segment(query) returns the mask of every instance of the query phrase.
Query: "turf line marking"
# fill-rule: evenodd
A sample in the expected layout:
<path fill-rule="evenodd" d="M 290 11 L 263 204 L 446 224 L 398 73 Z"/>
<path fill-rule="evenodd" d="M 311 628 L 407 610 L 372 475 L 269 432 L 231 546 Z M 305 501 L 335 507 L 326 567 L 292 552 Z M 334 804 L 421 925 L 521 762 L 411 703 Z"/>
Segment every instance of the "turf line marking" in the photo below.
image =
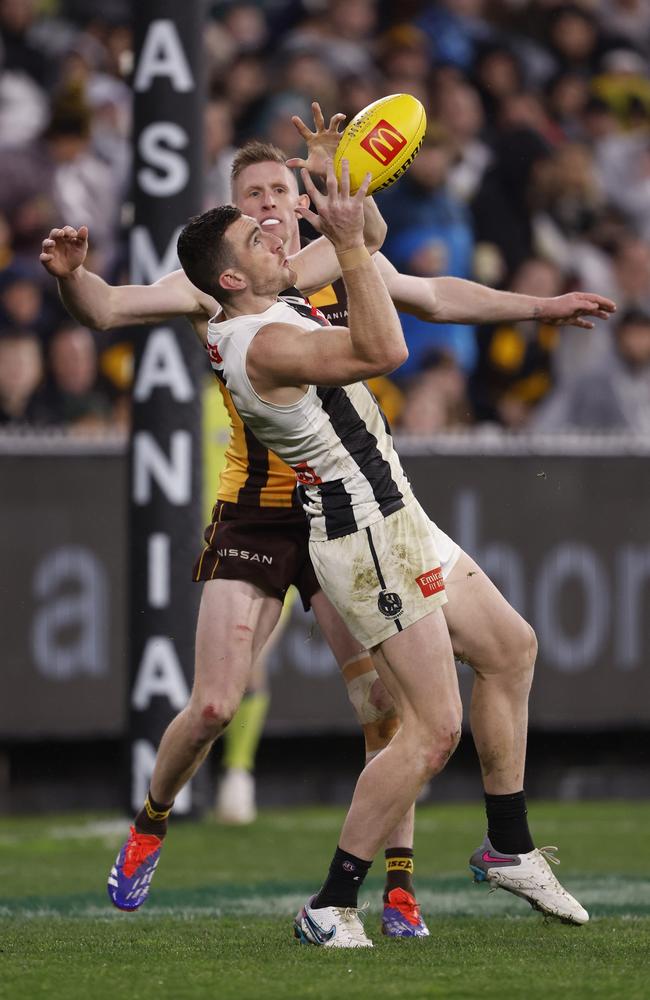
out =
<path fill-rule="evenodd" d="M 154 889 L 150 900 L 138 914 L 123 914 L 115 910 L 97 893 L 5 899 L 0 907 L 0 917 L 23 916 L 137 920 L 142 916 L 184 915 L 191 919 L 195 917 L 249 916 L 290 917 L 303 903 L 312 886 L 295 884 L 263 883 L 252 886 L 223 884 L 192 889 Z M 527 903 L 503 891 L 489 892 L 486 886 L 473 885 L 470 880 L 445 878 L 438 880 L 419 880 L 418 899 L 425 914 L 432 917 L 532 916 Z M 568 879 L 567 886 L 591 912 L 592 916 L 650 916 L 650 879 L 605 877 Z M 373 912 L 380 909 L 381 889 L 371 885 L 363 893 Z"/>

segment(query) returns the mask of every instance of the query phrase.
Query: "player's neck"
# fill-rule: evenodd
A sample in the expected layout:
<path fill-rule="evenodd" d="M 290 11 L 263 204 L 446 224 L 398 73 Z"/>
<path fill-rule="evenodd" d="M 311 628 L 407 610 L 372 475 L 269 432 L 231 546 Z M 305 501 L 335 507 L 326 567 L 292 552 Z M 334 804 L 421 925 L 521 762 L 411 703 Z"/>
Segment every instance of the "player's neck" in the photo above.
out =
<path fill-rule="evenodd" d="M 300 251 L 301 247 L 299 230 L 297 230 L 283 243 L 283 250 L 287 257 L 291 257 Z"/>
<path fill-rule="evenodd" d="M 278 296 L 274 293 L 258 294 L 248 291 L 243 293 L 227 303 L 222 304 L 223 313 L 226 319 L 235 318 L 239 316 L 257 315 L 264 312 L 278 301 Z"/>

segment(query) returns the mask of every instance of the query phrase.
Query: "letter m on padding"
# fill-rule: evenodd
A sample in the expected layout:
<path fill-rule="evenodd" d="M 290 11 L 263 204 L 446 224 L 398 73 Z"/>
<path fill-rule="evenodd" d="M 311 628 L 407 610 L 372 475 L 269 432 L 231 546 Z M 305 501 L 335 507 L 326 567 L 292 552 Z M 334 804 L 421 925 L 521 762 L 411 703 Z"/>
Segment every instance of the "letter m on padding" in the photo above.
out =
<path fill-rule="evenodd" d="M 360 143 L 361 147 L 382 164 L 386 167 L 407 143 L 407 139 L 391 124 L 382 119 L 376 125 Z"/>

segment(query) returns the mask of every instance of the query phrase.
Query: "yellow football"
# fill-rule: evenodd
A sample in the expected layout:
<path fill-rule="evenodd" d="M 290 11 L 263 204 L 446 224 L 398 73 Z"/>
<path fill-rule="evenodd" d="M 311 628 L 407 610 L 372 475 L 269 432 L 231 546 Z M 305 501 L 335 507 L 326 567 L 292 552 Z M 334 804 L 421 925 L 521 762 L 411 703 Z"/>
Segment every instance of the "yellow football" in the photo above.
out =
<path fill-rule="evenodd" d="M 345 157 L 349 160 L 351 192 L 357 191 L 367 172 L 373 176 L 367 193 L 380 191 L 393 183 L 407 170 L 421 147 L 426 129 L 426 116 L 424 108 L 420 101 L 408 94 L 394 94 L 382 98 L 369 105 L 357 114 L 345 129 L 334 157 L 335 174 L 340 178 L 341 160 Z"/>

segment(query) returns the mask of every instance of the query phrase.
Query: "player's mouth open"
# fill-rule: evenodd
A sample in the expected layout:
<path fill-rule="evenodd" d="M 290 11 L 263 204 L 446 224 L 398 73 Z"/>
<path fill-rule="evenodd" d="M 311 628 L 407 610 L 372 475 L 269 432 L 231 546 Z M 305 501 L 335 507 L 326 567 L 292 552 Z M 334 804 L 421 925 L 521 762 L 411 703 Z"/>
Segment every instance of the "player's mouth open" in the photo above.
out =
<path fill-rule="evenodd" d="M 261 224 L 262 228 L 267 227 L 275 226 L 280 224 L 280 220 L 275 218 L 266 218 Z"/>

